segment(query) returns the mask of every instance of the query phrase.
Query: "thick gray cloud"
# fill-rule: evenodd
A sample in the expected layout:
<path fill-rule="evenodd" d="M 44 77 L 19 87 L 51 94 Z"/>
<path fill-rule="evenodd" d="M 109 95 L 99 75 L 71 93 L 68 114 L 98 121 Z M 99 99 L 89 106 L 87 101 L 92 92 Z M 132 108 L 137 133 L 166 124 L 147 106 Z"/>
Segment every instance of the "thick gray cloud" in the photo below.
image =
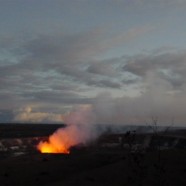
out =
<path fill-rule="evenodd" d="M 139 82 L 139 79 L 137 78 L 133 79 L 125 79 L 121 82 L 124 82 L 122 83 L 126 85 L 135 84 Z"/>
<path fill-rule="evenodd" d="M 185 52 L 174 52 L 170 53 L 164 52 L 161 53 L 153 53 L 144 55 L 140 55 L 128 57 L 123 57 L 123 63 L 125 64 L 122 69 L 124 74 L 127 73 L 131 73 L 131 76 L 134 76 L 133 79 L 124 79 L 123 83 L 128 85 L 132 84 L 137 85 L 141 85 L 138 87 L 139 95 L 135 96 L 136 97 L 128 96 L 114 97 L 109 94 L 102 94 L 97 97 L 93 103 L 93 109 L 98 120 L 102 123 L 134 124 L 138 123 L 145 124 L 146 122 L 151 123 L 153 117 L 158 118 L 158 124 L 164 124 L 171 125 L 173 119 L 175 125 L 185 125 L 186 118 L 185 114 L 186 102 L 186 76 L 184 72 L 186 71 L 186 57 Z"/>
<path fill-rule="evenodd" d="M 186 56 L 185 52 L 181 52 L 183 53 L 168 53 L 153 55 L 155 54 L 148 55 L 144 55 L 136 56 L 129 58 L 123 68 L 123 70 L 129 72 L 133 74 L 141 77 L 146 78 L 148 74 L 152 72 L 156 72 L 158 77 L 159 76 L 163 79 L 165 79 L 170 82 L 173 86 L 180 86 L 184 84 L 185 84 L 186 78 L 185 74 L 186 66 Z"/>
<path fill-rule="evenodd" d="M 101 82 L 101 78 L 92 77 L 91 73 L 86 72 L 86 69 L 82 69 L 82 66 L 86 63 L 85 59 L 94 51 L 92 47 L 94 45 L 95 33 L 90 33 L 90 35 L 86 34 L 74 36 L 65 36 L 61 34 L 57 36 L 39 36 L 35 39 L 27 40 L 23 43 L 17 43 L 18 45 L 12 49 L 15 56 L 19 61 L 15 63 L 12 63 L 9 57 L 6 64 L 1 61 L 0 72 L 1 92 L 0 96 L 1 102 L 1 108 L 14 109 L 37 104 L 42 106 L 45 103 L 52 107 L 59 105 L 87 104 L 91 102 L 91 99 L 80 94 L 86 91 L 80 85 L 99 86 L 118 88 L 115 84 L 108 81 Z M 9 50 L 10 47 L 7 42 L 7 46 L 4 45 L 5 50 Z M 96 53 L 98 49 L 95 46 Z"/>
<path fill-rule="evenodd" d="M 23 96 L 23 97 L 27 98 L 31 97 L 35 102 L 45 103 L 58 104 L 77 104 L 90 103 L 92 99 L 84 97 L 79 95 L 73 91 L 73 92 L 66 90 L 57 91 L 53 90 L 54 91 L 41 91 L 28 93 L 24 93 Z"/>
<path fill-rule="evenodd" d="M 87 72 L 100 75 L 110 77 L 117 77 L 118 75 L 117 69 L 119 64 L 121 63 L 121 59 L 119 58 L 112 58 L 114 59 L 109 59 L 101 61 L 96 61 L 90 64 L 87 69 Z"/>
<path fill-rule="evenodd" d="M 117 88 L 117 89 L 121 88 L 121 84 L 117 82 L 115 82 L 108 80 L 100 80 L 96 81 L 94 80 L 90 80 L 89 82 L 88 80 L 88 85 L 91 85 L 96 87 L 100 87 L 113 88 Z"/>
<path fill-rule="evenodd" d="M 18 92 L 22 91 L 22 95 L 37 91 L 44 91 L 48 89 L 53 89 L 57 86 L 61 86 L 61 91 L 63 89 L 67 91 L 66 85 L 71 88 L 71 92 L 69 92 L 69 97 L 73 91 L 77 91 L 77 88 L 74 89 L 74 84 L 86 85 L 91 86 L 97 87 L 120 88 L 120 83 L 112 80 L 110 77 L 111 73 L 116 74 L 117 76 L 117 72 L 110 67 L 114 64 L 108 65 L 104 62 L 100 62 L 101 67 L 98 69 L 102 70 L 98 73 L 92 73 L 87 70 L 86 66 L 91 66 L 95 64 L 94 60 L 90 60 L 93 55 L 99 53 L 105 48 L 102 44 L 100 47 L 99 37 L 103 36 L 101 35 L 99 30 L 94 30 L 89 32 L 81 34 L 73 35 L 66 35 L 60 34 L 49 36 L 42 35 L 38 35 L 38 37 L 19 43 L 18 44 L 16 40 L 17 46 L 13 48 L 13 52 L 15 56 L 13 57 L 19 59 L 19 61 L 15 63 L 11 63 L 9 58 L 9 63 L 0 66 L 1 88 L 9 91 L 13 90 L 15 94 Z M 9 46 L 7 46 L 8 51 Z M 64 94 L 61 92 L 62 96 Z M 74 100 L 74 97 L 71 98 Z"/>
<path fill-rule="evenodd" d="M 143 55 L 132 56 L 128 57 L 126 56 L 116 59 L 101 60 L 96 62 L 92 61 L 86 63 L 83 61 L 76 64 L 72 61 L 67 64 L 54 60 L 59 68 L 51 68 L 51 63 L 48 61 L 37 64 L 35 60 L 32 65 L 30 55 L 26 56 L 20 63 L 5 66 L 1 66 L 2 87 L 0 96 L 2 100 L 2 105 L 10 110 L 10 104 L 13 109 L 24 107 L 24 105 L 32 107 L 33 104 L 34 111 L 30 112 L 24 111 L 14 112 L 15 116 L 15 121 L 21 120 L 31 122 L 31 120 L 36 121 L 47 121 L 50 117 L 59 122 L 61 116 L 50 111 L 50 107 L 56 107 L 79 104 L 92 105 L 93 111 L 98 123 L 108 123 L 129 124 L 144 123 L 146 119 L 156 116 L 160 119 L 158 122 L 168 124 L 174 117 L 176 124 L 184 124 L 185 118 L 184 108 L 186 107 L 185 99 L 186 83 L 186 78 L 185 73 L 186 68 L 185 61 L 186 57 L 184 52 L 180 53 L 173 52 L 171 53 L 155 53 Z M 93 90 L 95 87 L 119 89 L 133 85 L 139 86 L 138 89 L 139 95 L 135 97 L 123 96 L 117 98 L 107 94 L 102 94 L 91 98 L 85 94 L 86 90 L 81 85 L 87 86 L 86 89 Z M 26 68 L 28 63 L 30 68 Z M 32 74 L 32 69 L 36 70 Z M 110 89 L 103 90 L 109 92 Z"/>
<path fill-rule="evenodd" d="M 185 104 L 186 78 L 186 58 L 185 51 L 177 52 L 178 48 L 184 50 L 185 27 L 183 23 L 185 19 L 185 0 L 179 0 L 133 0 L 101 1 L 83 0 L 71 1 L 66 0 L 42 1 L 30 1 L 19 0 L 15 2 L 1 1 L 0 24 L 1 28 L 0 41 L 0 110 L 4 113 L 3 119 L 12 114 L 6 114 L 7 110 L 15 115 L 16 120 L 30 121 L 35 119 L 39 121 L 48 121 L 50 117 L 59 121 L 61 112 L 69 111 L 73 105 L 90 105 L 97 116 L 98 122 L 115 123 L 135 123 L 136 118 L 145 118 L 151 115 L 158 115 L 164 119 L 163 113 L 168 118 L 173 115 L 183 120 Z"/>
<path fill-rule="evenodd" d="M 9 63 L 1 63 L 0 70 L 0 83 L 1 91 L 0 95 L 1 103 L 1 108 L 11 109 L 16 110 L 16 108 L 32 108 L 32 112 L 22 109 L 14 112 L 16 121 L 20 120 L 27 121 L 47 121 L 50 117 L 59 122 L 60 118 L 60 114 L 51 112 L 51 108 L 58 107 L 57 112 L 60 112 L 60 108 L 67 106 L 78 105 L 92 105 L 93 111 L 97 118 L 97 122 L 106 123 L 114 123 L 123 124 L 138 123 L 147 118 L 155 115 L 159 117 L 162 123 L 166 123 L 169 118 L 175 117 L 182 124 L 185 118 L 183 111 L 186 105 L 180 98 L 185 99 L 186 83 L 186 77 L 185 73 L 186 67 L 186 56 L 184 52 L 180 53 L 176 52 L 162 52 L 145 54 L 130 56 L 123 56 L 116 58 L 110 58 L 102 60 L 95 60 L 93 56 L 108 49 L 108 48 L 99 42 L 100 33 L 95 31 L 90 33 L 68 36 L 61 34 L 54 36 L 39 36 L 31 40 L 27 40 L 14 48 L 13 52 L 18 61 L 12 62 L 9 58 Z M 105 91 L 112 92 L 112 90 L 120 91 L 121 96 L 117 98 L 106 94 L 96 96 L 96 92 L 91 96 L 85 93 L 93 91 L 96 87 L 100 92 Z M 130 97 L 130 93 L 124 96 L 125 90 L 138 92 L 136 97 Z M 118 42 L 116 37 L 114 40 L 114 47 Z"/>

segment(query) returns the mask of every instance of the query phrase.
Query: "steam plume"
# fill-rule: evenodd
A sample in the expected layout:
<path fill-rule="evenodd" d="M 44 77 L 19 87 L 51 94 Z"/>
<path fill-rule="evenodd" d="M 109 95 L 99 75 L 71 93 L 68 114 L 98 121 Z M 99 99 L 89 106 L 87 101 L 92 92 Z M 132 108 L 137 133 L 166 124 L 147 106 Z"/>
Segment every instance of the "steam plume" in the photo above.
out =
<path fill-rule="evenodd" d="M 90 141 L 94 139 L 97 135 L 97 134 L 94 129 L 93 124 L 94 120 L 94 116 L 91 107 L 78 107 L 76 109 L 64 116 L 64 122 L 69 125 L 65 128 L 61 128 L 59 129 L 50 136 L 47 142 L 40 142 L 37 147 L 41 152 L 46 153 L 69 153 L 72 146 L 82 143 L 85 144 Z"/>

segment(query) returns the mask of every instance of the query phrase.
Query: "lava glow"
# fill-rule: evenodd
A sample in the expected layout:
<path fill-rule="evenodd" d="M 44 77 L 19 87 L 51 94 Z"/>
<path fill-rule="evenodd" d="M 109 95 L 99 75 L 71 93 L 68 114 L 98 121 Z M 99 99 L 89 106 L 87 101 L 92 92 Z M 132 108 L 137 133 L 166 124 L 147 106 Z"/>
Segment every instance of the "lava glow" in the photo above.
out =
<path fill-rule="evenodd" d="M 78 107 L 78 108 L 68 114 L 64 117 L 64 122 L 70 124 L 64 128 L 59 129 L 50 136 L 49 137 L 47 141 L 42 141 L 37 145 L 37 149 L 42 153 L 62 153 L 69 154 L 70 152 L 71 147 L 72 147 L 79 144 L 84 144 L 91 139 L 92 139 L 92 134 L 90 125 L 93 120 L 91 107 Z"/>
<path fill-rule="evenodd" d="M 49 142 L 40 142 L 37 147 L 40 152 L 43 153 L 61 153 L 68 154 L 71 152 L 63 146 L 59 147 L 59 148 Z"/>
<path fill-rule="evenodd" d="M 81 140 L 80 133 L 79 129 L 75 126 L 72 126 L 68 127 L 59 129 L 50 136 L 49 137 L 48 141 L 42 141 L 37 145 L 37 149 L 42 153 L 60 153 L 69 154 L 70 152 L 70 148 L 73 146 L 78 144 Z"/>

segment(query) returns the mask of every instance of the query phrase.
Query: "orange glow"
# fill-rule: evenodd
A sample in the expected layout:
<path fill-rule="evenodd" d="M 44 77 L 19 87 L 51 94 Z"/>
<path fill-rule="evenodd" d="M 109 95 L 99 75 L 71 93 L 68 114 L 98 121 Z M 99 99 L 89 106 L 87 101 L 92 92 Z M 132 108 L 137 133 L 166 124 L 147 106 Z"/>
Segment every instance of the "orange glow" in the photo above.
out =
<path fill-rule="evenodd" d="M 61 153 L 68 154 L 71 152 L 69 150 L 64 147 L 63 146 L 59 148 L 59 149 L 48 142 L 40 142 L 38 146 L 37 145 L 38 150 L 42 153 Z"/>
<path fill-rule="evenodd" d="M 76 145 L 80 142 L 81 138 L 79 136 L 80 133 L 77 127 L 75 126 L 70 126 L 68 127 L 59 129 L 51 135 L 47 141 L 42 141 L 37 145 L 37 149 L 42 153 L 62 153 L 69 154 L 70 152 L 70 150 L 69 150 L 72 146 Z"/>
<path fill-rule="evenodd" d="M 65 128 L 60 128 L 51 135 L 49 137 L 47 141 L 42 141 L 37 145 L 37 149 L 42 153 L 64 153 L 69 154 L 70 152 L 71 147 L 73 147 L 79 144 L 86 144 L 89 139 L 94 138 L 94 133 L 93 135 L 91 131 L 92 127 L 89 125 L 93 122 L 89 122 L 94 120 L 94 116 L 92 113 L 92 109 L 89 104 L 89 106 L 83 106 L 75 108 L 73 111 L 63 115 L 61 119 L 65 122 L 64 123 L 68 124 Z"/>

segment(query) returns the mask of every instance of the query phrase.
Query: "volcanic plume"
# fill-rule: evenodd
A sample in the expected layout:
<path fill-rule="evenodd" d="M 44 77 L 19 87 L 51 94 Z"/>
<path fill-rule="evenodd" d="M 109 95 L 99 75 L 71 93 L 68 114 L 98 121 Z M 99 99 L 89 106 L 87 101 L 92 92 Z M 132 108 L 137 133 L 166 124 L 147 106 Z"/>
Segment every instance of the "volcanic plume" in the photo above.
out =
<path fill-rule="evenodd" d="M 96 137 L 96 133 L 93 130 L 93 125 L 94 118 L 92 112 L 91 107 L 78 107 L 73 111 L 64 116 L 64 120 L 66 124 L 67 122 L 67 127 L 63 128 L 61 128 L 56 131 L 50 136 L 49 135 L 48 141 L 41 141 L 37 146 L 37 148 L 40 152 L 45 153 L 66 153 L 66 154 L 70 153 L 70 148 L 73 146 L 80 144 L 84 144 L 93 139 Z"/>

